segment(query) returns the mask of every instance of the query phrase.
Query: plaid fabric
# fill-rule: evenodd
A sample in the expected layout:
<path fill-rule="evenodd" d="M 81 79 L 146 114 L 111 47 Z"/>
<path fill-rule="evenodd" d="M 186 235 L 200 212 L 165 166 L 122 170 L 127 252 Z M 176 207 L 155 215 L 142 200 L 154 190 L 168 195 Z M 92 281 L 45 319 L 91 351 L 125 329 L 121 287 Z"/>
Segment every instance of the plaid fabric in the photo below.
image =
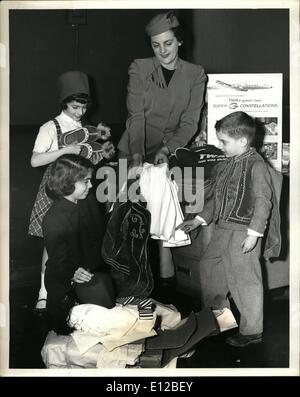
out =
<path fill-rule="evenodd" d="M 50 173 L 51 165 L 47 167 L 47 168 L 42 179 L 35 202 L 33 208 L 30 219 L 28 234 L 34 236 L 43 237 L 42 227 L 42 223 L 44 216 L 51 206 L 53 201 L 48 197 L 45 190 L 46 186 Z"/>
<path fill-rule="evenodd" d="M 39 188 L 34 204 L 31 214 L 28 232 L 29 235 L 43 238 L 42 226 L 42 222 L 45 215 L 51 206 L 53 201 L 48 197 L 45 190 L 46 186 L 50 173 L 51 167 L 51 163 L 47 168 L 44 174 L 41 182 Z M 61 149 L 60 138 L 61 134 L 62 134 L 60 125 L 56 119 L 52 119 L 56 127 L 57 132 L 58 148 Z"/>

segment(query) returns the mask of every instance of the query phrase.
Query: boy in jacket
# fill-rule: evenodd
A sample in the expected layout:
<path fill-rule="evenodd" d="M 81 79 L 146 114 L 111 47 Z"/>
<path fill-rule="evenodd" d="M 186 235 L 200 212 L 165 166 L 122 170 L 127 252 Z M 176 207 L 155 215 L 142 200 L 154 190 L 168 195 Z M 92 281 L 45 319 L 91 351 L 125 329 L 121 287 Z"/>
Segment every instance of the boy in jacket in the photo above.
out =
<path fill-rule="evenodd" d="M 262 158 L 251 145 L 255 136 L 255 122 L 248 114 L 239 111 L 230 114 L 215 123 L 215 127 L 220 146 L 228 158 L 215 166 L 211 178 L 211 188 L 206 198 L 203 210 L 194 219 L 183 222 L 179 227 L 187 233 L 199 226 L 214 222 L 216 227 L 209 245 L 200 262 L 201 293 L 203 306 L 218 309 L 226 307 L 230 307 L 228 297 L 229 291 L 240 313 L 240 319 L 239 332 L 234 336 L 226 338 L 226 342 L 233 346 L 240 347 L 262 342 L 263 324 L 263 286 L 260 260 L 261 244 L 271 213 L 273 197 L 272 181 L 267 165 Z"/>

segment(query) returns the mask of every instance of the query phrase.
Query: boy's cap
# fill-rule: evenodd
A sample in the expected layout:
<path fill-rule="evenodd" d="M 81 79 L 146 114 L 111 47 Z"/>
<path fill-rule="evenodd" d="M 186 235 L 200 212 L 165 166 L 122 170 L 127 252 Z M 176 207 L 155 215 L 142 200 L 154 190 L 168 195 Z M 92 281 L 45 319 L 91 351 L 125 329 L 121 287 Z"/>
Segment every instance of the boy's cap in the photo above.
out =
<path fill-rule="evenodd" d="M 145 30 L 148 36 L 153 36 L 167 31 L 178 26 L 179 26 L 179 22 L 173 11 L 171 11 L 171 12 L 159 14 L 152 18 L 148 24 L 146 26 Z"/>
<path fill-rule="evenodd" d="M 70 71 L 61 75 L 58 79 L 58 86 L 60 102 L 63 102 L 63 100 L 72 95 L 81 93 L 85 94 L 90 95 L 90 92 L 88 78 L 86 74 L 82 72 L 78 71 Z"/>

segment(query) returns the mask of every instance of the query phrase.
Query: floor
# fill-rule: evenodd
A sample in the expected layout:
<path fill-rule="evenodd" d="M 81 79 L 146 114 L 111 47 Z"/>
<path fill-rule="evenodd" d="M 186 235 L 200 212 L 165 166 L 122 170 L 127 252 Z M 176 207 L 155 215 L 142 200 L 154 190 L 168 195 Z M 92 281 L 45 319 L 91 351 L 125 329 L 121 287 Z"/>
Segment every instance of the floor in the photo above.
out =
<path fill-rule="evenodd" d="M 248 346 L 244 348 L 236 348 L 226 345 L 225 338 L 236 331 L 233 330 L 204 339 L 197 346 L 194 355 L 187 359 L 179 359 L 177 368 L 280 368 L 289 366 L 289 308 L 288 289 L 283 288 L 265 292 L 265 325 L 264 340 L 262 344 Z M 11 289 L 10 303 L 11 311 L 10 358 L 10 368 L 45 368 L 39 353 L 48 331 L 47 317 L 38 317 L 32 313 L 38 285 L 26 285 Z M 194 297 L 185 296 L 174 289 L 171 300 L 184 316 L 192 310 L 200 310 Z"/>

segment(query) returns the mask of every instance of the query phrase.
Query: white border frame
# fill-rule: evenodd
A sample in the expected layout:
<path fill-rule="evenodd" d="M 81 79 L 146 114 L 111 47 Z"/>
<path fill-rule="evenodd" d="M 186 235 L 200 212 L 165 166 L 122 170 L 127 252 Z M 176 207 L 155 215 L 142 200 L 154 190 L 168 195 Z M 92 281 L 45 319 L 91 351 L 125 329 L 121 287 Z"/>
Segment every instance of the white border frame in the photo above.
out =
<path fill-rule="evenodd" d="M 129 0 L 97 0 L 83 1 L 79 0 L 69 1 L 13 1 L 5 0 L 0 3 L 1 18 L 0 43 L 0 83 L 1 87 L 0 98 L 0 220 L 0 251 L 1 255 L 0 260 L 1 285 L 0 292 L 0 376 L 62 376 L 83 377 L 96 376 L 100 377 L 145 376 L 166 376 L 174 375 L 179 377 L 200 376 L 299 376 L 299 339 L 300 305 L 299 297 L 300 253 L 298 248 L 299 242 L 300 198 L 300 158 L 299 154 L 300 102 L 299 98 L 300 88 L 300 53 L 299 30 L 299 0 L 293 0 L 234 0 L 228 1 L 218 0 L 206 1 L 202 0 L 168 1 L 152 0 L 150 7 L 147 1 Z M 8 148 L 9 128 L 9 36 L 8 16 L 10 9 L 77 9 L 75 8 L 88 9 L 153 9 L 165 8 L 176 9 L 210 9 L 219 8 L 236 9 L 257 8 L 272 9 L 281 8 L 290 10 L 290 130 L 291 142 L 290 183 L 291 188 L 290 201 L 290 219 L 295 221 L 290 223 L 290 253 L 291 257 L 290 278 L 290 368 L 226 368 L 192 369 L 188 368 L 172 370 L 155 369 L 147 370 L 128 370 L 86 369 L 82 370 L 72 369 L 68 370 L 36 369 L 8 369 L 9 345 L 9 248 L 8 242 L 9 226 L 9 152 Z"/>

